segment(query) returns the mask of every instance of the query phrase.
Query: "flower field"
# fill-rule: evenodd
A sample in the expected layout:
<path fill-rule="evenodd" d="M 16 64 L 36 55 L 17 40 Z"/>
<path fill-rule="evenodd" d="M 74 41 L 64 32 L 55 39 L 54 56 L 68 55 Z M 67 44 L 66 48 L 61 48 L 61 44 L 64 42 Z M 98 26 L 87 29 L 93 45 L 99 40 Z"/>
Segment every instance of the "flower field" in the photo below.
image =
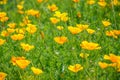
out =
<path fill-rule="evenodd" d="M 0 80 L 120 80 L 120 0 L 0 0 Z"/>

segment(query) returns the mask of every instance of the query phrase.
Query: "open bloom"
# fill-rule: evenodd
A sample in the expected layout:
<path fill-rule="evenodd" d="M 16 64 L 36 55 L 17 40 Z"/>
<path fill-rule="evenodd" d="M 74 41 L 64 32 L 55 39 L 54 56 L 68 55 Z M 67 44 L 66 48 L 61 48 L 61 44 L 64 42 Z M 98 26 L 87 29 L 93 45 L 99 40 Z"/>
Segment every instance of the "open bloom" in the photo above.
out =
<path fill-rule="evenodd" d="M 14 55 L 11 59 L 11 63 L 12 61 L 13 65 L 17 65 L 18 66 L 22 69 L 25 69 L 30 63 L 30 61 L 25 59 L 25 57 L 14 57 Z"/>
<path fill-rule="evenodd" d="M 68 30 L 73 34 L 77 34 L 81 32 L 82 30 L 80 28 L 76 27 L 68 26 Z"/>
<path fill-rule="evenodd" d="M 92 29 L 91 29 L 87 29 L 87 32 L 90 34 L 92 34 L 96 31 Z"/>
<path fill-rule="evenodd" d="M 56 43 L 57 42 L 59 44 L 63 44 L 68 41 L 67 37 L 63 36 L 59 37 L 55 37 L 54 39 Z"/>
<path fill-rule="evenodd" d="M 9 28 L 13 28 L 12 29 L 16 27 L 16 23 L 10 23 L 8 24 Z"/>
<path fill-rule="evenodd" d="M 110 63 L 109 64 L 104 62 L 99 62 L 100 67 L 104 69 L 105 68 L 109 66 L 109 67 L 113 67 L 113 68 L 117 69 L 118 72 L 120 72 L 120 56 L 118 56 L 112 53 L 108 54 L 110 55 L 104 55 L 104 59 L 107 60 L 109 60 Z"/>
<path fill-rule="evenodd" d="M 8 19 L 9 18 L 5 15 L 7 15 L 6 12 L 0 12 L 0 21 L 3 22 L 7 21 Z"/>
<path fill-rule="evenodd" d="M 101 68 L 104 69 L 108 67 L 110 65 L 104 62 L 100 62 L 98 63 Z"/>
<path fill-rule="evenodd" d="M 20 45 L 22 48 L 23 49 L 26 51 L 29 51 L 35 47 L 32 45 L 27 44 L 23 43 L 20 44 Z"/>
<path fill-rule="evenodd" d="M 56 24 L 60 21 L 58 18 L 52 17 L 50 19 L 51 23 Z"/>
<path fill-rule="evenodd" d="M 24 36 L 23 34 L 15 34 L 11 36 L 11 39 L 16 41 L 17 40 L 21 40 L 25 37 Z"/>
<path fill-rule="evenodd" d="M 106 27 L 107 27 L 112 24 L 108 21 L 102 21 L 103 25 Z"/>
<path fill-rule="evenodd" d="M 34 17 L 39 17 L 40 15 L 39 11 L 38 10 L 30 9 L 31 10 L 27 10 L 26 13 L 27 15 L 36 16 Z"/>
<path fill-rule="evenodd" d="M 58 10 L 58 7 L 54 4 L 50 5 L 48 5 L 48 9 L 52 11 L 54 11 Z"/>
<path fill-rule="evenodd" d="M 79 45 L 84 49 L 90 50 L 101 49 L 101 46 L 100 48 L 99 44 L 91 42 L 85 41 L 84 41 Z"/>
<path fill-rule="evenodd" d="M 6 73 L 2 72 L 0 72 L 0 80 L 5 80 L 5 77 L 8 75 Z"/>
<path fill-rule="evenodd" d="M 0 39 L 0 46 L 4 44 L 6 41 L 7 40 Z"/>
<path fill-rule="evenodd" d="M 41 70 L 41 69 L 33 67 L 31 67 L 31 71 L 32 70 L 34 74 L 38 75 L 44 72 Z"/>
<path fill-rule="evenodd" d="M 69 70 L 76 73 L 77 72 L 83 69 L 83 68 L 80 64 L 76 64 L 74 65 L 70 65 L 68 68 Z"/>
<path fill-rule="evenodd" d="M 30 33 L 32 34 L 36 32 L 37 30 L 36 25 L 31 24 L 27 24 L 27 26 L 26 30 Z"/>
<path fill-rule="evenodd" d="M 108 4 L 104 1 L 106 0 L 99 0 L 98 4 L 102 7 L 104 7 Z"/>
<path fill-rule="evenodd" d="M 109 30 L 111 31 L 106 31 L 106 35 L 109 36 L 111 36 L 115 38 L 119 38 L 118 37 L 120 34 L 120 30 Z"/>

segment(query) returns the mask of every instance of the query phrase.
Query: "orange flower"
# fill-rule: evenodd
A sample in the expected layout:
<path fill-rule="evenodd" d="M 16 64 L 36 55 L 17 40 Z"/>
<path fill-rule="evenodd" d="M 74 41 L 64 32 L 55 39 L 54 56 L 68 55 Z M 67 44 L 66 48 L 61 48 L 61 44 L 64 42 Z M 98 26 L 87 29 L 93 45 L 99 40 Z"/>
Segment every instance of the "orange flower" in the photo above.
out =
<path fill-rule="evenodd" d="M 31 71 L 32 70 L 34 74 L 38 75 L 42 73 L 43 73 L 43 71 L 37 68 L 33 67 L 31 67 Z"/>
<path fill-rule="evenodd" d="M 78 2 L 80 1 L 78 0 L 73 0 L 73 2 L 77 3 Z"/>
<path fill-rule="evenodd" d="M 104 69 L 108 67 L 109 65 L 107 63 L 103 62 L 100 62 L 98 63 L 101 68 Z"/>
<path fill-rule="evenodd" d="M 38 3 L 40 3 L 44 0 L 37 0 Z"/>
<path fill-rule="evenodd" d="M 68 68 L 69 70 L 76 73 L 77 72 L 83 69 L 83 68 L 80 64 L 76 64 L 74 65 L 70 65 Z"/>
<path fill-rule="evenodd" d="M 1 36 L 5 37 L 9 36 L 9 32 L 5 30 L 4 29 L 1 33 Z"/>
<path fill-rule="evenodd" d="M 79 45 L 84 49 L 90 50 L 101 49 L 101 47 L 99 47 L 99 44 L 91 42 L 84 41 Z"/>
<path fill-rule="evenodd" d="M 0 72 L 0 80 L 5 80 L 5 77 L 8 75 L 6 73 L 2 72 Z"/>
<path fill-rule="evenodd" d="M 19 66 L 20 68 L 25 69 L 30 63 L 30 61 L 25 59 L 25 57 L 15 57 L 13 56 L 11 60 L 12 64 L 15 65 Z"/>
<path fill-rule="evenodd" d="M 109 31 L 106 31 L 106 35 L 109 36 L 111 36 L 115 38 L 119 38 L 118 37 L 113 30 Z"/>
<path fill-rule="evenodd" d="M 110 60 L 111 62 L 115 63 L 119 63 L 120 59 L 120 56 L 117 56 L 111 53 L 110 53 L 108 57 L 108 55 L 104 55 L 104 59 Z"/>
<path fill-rule="evenodd" d="M 62 36 L 60 37 L 56 37 L 54 38 L 55 42 L 57 42 L 59 44 L 63 44 L 68 41 L 67 38 L 67 37 Z"/>

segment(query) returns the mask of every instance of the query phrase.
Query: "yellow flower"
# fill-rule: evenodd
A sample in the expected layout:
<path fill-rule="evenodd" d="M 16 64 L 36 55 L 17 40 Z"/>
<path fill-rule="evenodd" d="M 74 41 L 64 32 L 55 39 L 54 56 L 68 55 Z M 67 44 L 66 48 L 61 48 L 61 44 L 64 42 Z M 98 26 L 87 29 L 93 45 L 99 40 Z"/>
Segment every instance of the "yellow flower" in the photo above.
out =
<path fill-rule="evenodd" d="M 59 22 L 60 20 L 56 18 L 52 17 L 51 16 L 50 21 L 54 24 L 55 24 Z"/>
<path fill-rule="evenodd" d="M 7 28 L 7 32 L 10 33 L 16 32 L 15 31 L 15 29 Z"/>
<path fill-rule="evenodd" d="M 118 37 L 113 30 L 109 31 L 106 31 L 106 35 L 109 36 L 111 36 L 115 38 L 119 38 Z"/>
<path fill-rule="evenodd" d="M 13 28 L 12 29 L 16 27 L 16 23 L 10 23 L 8 24 L 9 28 Z"/>
<path fill-rule="evenodd" d="M 103 25 L 106 27 L 110 26 L 112 24 L 108 21 L 102 21 Z"/>
<path fill-rule="evenodd" d="M 25 28 L 16 28 L 15 31 L 20 34 L 25 34 L 25 30 L 26 32 Z"/>
<path fill-rule="evenodd" d="M 58 7 L 54 4 L 50 5 L 48 5 L 48 9 L 52 11 L 54 11 L 58 10 Z"/>
<path fill-rule="evenodd" d="M 0 0 L 0 4 L 6 4 L 7 2 L 7 0 Z"/>
<path fill-rule="evenodd" d="M 76 64 L 74 65 L 70 65 L 68 68 L 69 70 L 76 73 L 77 72 L 83 69 L 83 68 L 80 64 Z"/>
<path fill-rule="evenodd" d="M 18 57 L 12 56 L 11 61 L 13 65 L 17 65 L 16 62 L 18 60 L 25 60 L 25 57 L 21 56 L 23 57 Z"/>
<path fill-rule="evenodd" d="M 65 28 L 62 26 L 57 26 L 58 31 L 59 30 L 63 30 Z"/>
<path fill-rule="evenodd" d="M 89 54 L 85 53 L 80 53 L 80 55 L 78 55 L 82 58 L 86 58 L 90 55 Z"/>
<path fill-rule="evenodd" d="M 37 30 L 36 25 L 31 24 L 27 24 L 27 28 L 26 29 L 29 33 L 34 34 Z"/>
<path fill-rule="evenodd" d="M 111 4 L 118 5 L 120 4 L 120 2 L 117 0 L 112 0 Z"/>
<path fill-rule="evenodd" d="M 90 5 L 95 4 L 95 0 L 89 0 L 86 2 Z"/>
<path fill-rule="evenodd" d="M 54 39 L 56 43 L 57 42 L 59 44 L 63 44 L 68 41 L 67 37 L 63 36 L 59 37 L 55 37 Z"/>
<path fill-rule="evenodd" d="M 108 67 L 110 65 L 104 62 L 100 62 L 98 63 L 101 68 L 104 69 Z"/>
<path fill-rule="evenodd" d="M 6 41 L 7 40 L 0 39 L 0 46 L 4 44 Z"/>
<path fill-rule="evenodd" d="M 73 0 L 73 2 L 77 3 L 78 2 L 80 1 L 78 0 Z"/>
<path fill-rule="evenodd" d="M 11 36 L 11 39 L 14 40 L 21 40 L 25 37 L 24 36 L 23 34 L 15 34 Z"/>
<path fill-rule="evenodd" d="M 33 67 L 31 67 L 31 71 L 32 70 L 34 74 L 38 75 L 44 72 L 40 69 Z"/>
<path fill-rule="evenodd" d="M 87 32 L 90 34 L 92 34 L 96 31 L 92 29 L 91 29 L 87 29 Z"/>
<path fill-rule="evenodd" d="M 21 25 L 22 27 L 28 24 L 30 24 L 31 21 L 29 20 L 28 16 L 25 16 L 23 19 L 23 23 L 20 23 L 20 27 Z"/>
<path fill-rule="evenodd" d="M 23 43 L 20 44 L 20 45 L 22 48 L 23 49 L 26 51 L 29 51 L 35 47 L 32 45 L 27 44 Z"/>
<path fill-rule="evenodd" d="M 54 17 L 55 16 L 59 18 L 61 17 L 61 12 L 59 11 L 55 11 Z"/>
<path fill-rule="evenodd" d="M 79 45 L 84 49 L 90 50 L 101 49 L 101 47 L 99 47 L 99 44 L 91 42 L 84 41 Z"/>
<path fill-rule="evenodd" d="M 5 37 L 9 36 L 9 32 L 8 32 L 5 30 L 4 29 L 1 33 L 1 36 Z"/>
<path fill-rule="evenodd" d="M 14 55 L 11 59 L 12 64 L 15 65 L 19 66 L 21 69 L 25 69 L 30 63 L 30 61 L 25 59 L 25 57 L 14 57 Z"/>
<path fill-rule="evenodd" d="M 65 22 L 68 21 L 69 17 L 67 15 L 69 14 L 65 13 L 62 13 L 60 18 L 62 22 L 63 21 Z"/>
<path fill-rule="evenodd" d="M 23 5 L 19 5 L 21 4 L 17 5 L 17 7 L 20 11 L 21 10 L 23 9 Z"/>
<path fill-rule="evenodd" d="M 81 32 L 82 30 L 80 28 L 76 27 L 68 26 L 68 30 L 73 34 L 77 34 Z"/>
<path fill-rule="evenodd" d="M 8 15 L 4 12 L 0 12 L 0 21 L 3 22 L 7 21 L 8 19 L 9 18 L 5 15 Z"/>
<path fill-rule="evenodd" d="M 2 72 L 0 72 L 0 80 L 5 80 L 5 77 L 8 75 L 6 73 Z"/>
<path fill-rule="evenodd" d="M 100 0 L 98 3 L 100 6 L 105 7 L 107 3 L 103 0 Z"/>
<path fill-rule="evenodd" d="M 25 69 L 30 63 L 30 61 L 28 60 L 16 60 L 16 61 L 17 67 L 18 65 L 21 69 Z"/>
<path fill-rule="evenodd" d="M 81 24 L 76 24 L 77 27 L 81 29 L 79 30 L 84 30 L 88 28 L 89 25 Z"/>
<path fill-rule="evenodd" d="M 25 13 L 28 15 L 35 16 L 35 17 L 39 17 L 40 15 L 39 11 L 38 10 L 30 9 L 31 10 L 27 10 Z"/>

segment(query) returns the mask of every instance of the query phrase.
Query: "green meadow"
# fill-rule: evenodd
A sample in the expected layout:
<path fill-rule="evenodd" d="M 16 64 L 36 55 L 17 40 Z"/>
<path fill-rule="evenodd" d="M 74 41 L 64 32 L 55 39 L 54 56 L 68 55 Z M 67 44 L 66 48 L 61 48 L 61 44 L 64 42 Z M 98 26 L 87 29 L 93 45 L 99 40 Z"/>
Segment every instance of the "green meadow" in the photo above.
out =
<path fill-rule="evenodd" d="M 120 0 L 0 0 L 0 80 L 120 80 Z"/>

